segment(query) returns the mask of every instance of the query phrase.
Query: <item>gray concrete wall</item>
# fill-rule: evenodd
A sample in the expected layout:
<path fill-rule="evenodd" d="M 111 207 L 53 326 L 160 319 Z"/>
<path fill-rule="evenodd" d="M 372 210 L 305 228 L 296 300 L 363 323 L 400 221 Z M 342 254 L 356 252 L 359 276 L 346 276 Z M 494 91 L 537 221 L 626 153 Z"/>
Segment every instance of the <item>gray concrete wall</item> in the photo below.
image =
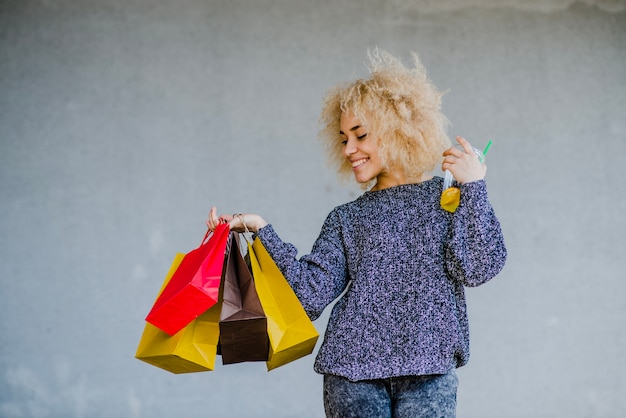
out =
<path fill-rule="evenodd" d="M 410 51 L 418 52 L 438 87 L 448 91 L 443 106 L 453 124 L 450 135 L 464 135 L 478 146 L 495 141 L 488 157 L 490 196 L 503 225 L 510 254 L 506 268 L 493 282 L 468 291 L 473 359 L 460 371 L 459 418 L 619 417 L 626 408 L 626 331 L 624 233 L 626 229 L 623 169 L 626 153 L 626 14 L 624 1 L 423 1 L 190 0 L 2 1 L 0 5 L 0 417 L 322 417 L 321 378 L 312 371 L 313 355 L 269 373 L 261 362 L 221 367 L 210 373 L 175 376 L 133 358 L 146 315 L 175 252 L 193 249 L 204 234 L 203 222 L 212 204 L 224 212 L 254 211 L 263 214 L 287 240 L 308 253 L 325 216 L 334 206 L 357 196 L 360 189 L 338 183 L 326 164 L 316 136 L 322 95 L 332 84 L 364 74 L 367 48 L 378 46 L 409 60 Z M 323 332 L 326 317 L 315 323 Z"/>

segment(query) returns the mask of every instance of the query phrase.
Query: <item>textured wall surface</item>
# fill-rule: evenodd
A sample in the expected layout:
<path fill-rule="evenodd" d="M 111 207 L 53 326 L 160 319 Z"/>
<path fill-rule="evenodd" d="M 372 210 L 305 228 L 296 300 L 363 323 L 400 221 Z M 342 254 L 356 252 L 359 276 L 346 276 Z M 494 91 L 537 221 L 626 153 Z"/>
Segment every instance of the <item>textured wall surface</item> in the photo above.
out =
<path fill-rule="evenodd" d="M 626 411 L 626 332 L 626 260 L 623 254 L 626 227 L 623 170 L 626 154 L 626 13 L 624 1 L 528 1 L 224 0 L 98 0 L 0 0 L 0 417 L 322 417 L 321 378 L 312 371 L 313 355 L 268 373 L 261 362 L 218 367 L 214 372 L 175 376 L 133 358 L 145 318 L 175 252 L 195 248 L 204 233 L 203 222 L 212 204 L 222 212 L 259 212 L 304 253 L 310 249 L 325 216 L 336 205 L 359 195 L 360 189 L 336 182 L 316 138 L 322 96 L 332 84 L 365 74 L 366 50 L 378 45 L 408 61 L 412 50 L 419 54 L 436 84 L 445 91 L 444 110 L 453 123 L 449 135 L 463 135 L 479 147 L 494 140 L 488 159 L 490 197 L 501 220 L 511 256 L 498 278 L 468 293 L 473 357 L 460 371 L 459 418 L 619 417 Z M 315 325 L 324 331 L 325 315 Z"/>

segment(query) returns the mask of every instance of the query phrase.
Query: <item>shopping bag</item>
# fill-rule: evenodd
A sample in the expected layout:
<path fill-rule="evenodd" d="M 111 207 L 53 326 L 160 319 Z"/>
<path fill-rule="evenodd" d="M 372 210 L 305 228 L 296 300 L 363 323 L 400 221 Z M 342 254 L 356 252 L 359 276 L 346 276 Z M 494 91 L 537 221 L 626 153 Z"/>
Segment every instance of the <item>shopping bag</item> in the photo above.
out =
<path fill-rule="evenodd" d="M 219 352 L 222 357 L 223 364 L 230 364 L 249 361 L 267 361 L 269 353 L 269 340 L 267 332 L 267 321 L 260 302 L 251 273 L 241 253 L 238 233 L 231 233 L 228 245 L 229 249 L 223 277 L 223 292 L 221 313 L 219 325 L 220 333 Z"/>
<path fill-rule="evenodd" d="M 269 357 L 266 364 L 269 371 L 312 353 L 319 335 L 291 287 L 284 277 L 259 239 L 256 236 L 252 244 L 248 243 L 248 249 L 252 270 L 257 292 L 267 319 L 268 334 L 270 343 Z"/>
<path fill-rule="evenodd" d="M 224 223 L 218 225 L 210 238 L 208 231 L 199 247 L 186 254 L 170 280 L 146 317 L 146 321 L 164 331 L 170 335 L 174 335 L 194 319 L 217 303 L 224 262 L 225 250 L 229 232 L 229 225 Z"/>
<path fill-rule="evenodd" d="M 135 357 L 140 360 L 176 374 L 207 371 L 214 370 L 219 334 L 220 301 L 211 308 L 190 323 L 175 335 L 171 336 L 150 323 L 146 323 L 136 352 Z M 184 258 L 184 254 L 178 253 L 175 258 L 158 295 L 160 295 Z"/>

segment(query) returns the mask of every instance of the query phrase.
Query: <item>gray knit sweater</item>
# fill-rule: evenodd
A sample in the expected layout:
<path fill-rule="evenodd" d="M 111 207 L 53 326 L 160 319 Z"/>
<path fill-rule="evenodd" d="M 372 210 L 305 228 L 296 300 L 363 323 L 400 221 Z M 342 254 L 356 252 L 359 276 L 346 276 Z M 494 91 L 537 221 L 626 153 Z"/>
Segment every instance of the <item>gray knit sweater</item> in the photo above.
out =
<path fill-rule="evenodd" d="M 503 268 L 507 254 L 499 223 L 488 200 L 486 185 L 483 180 L 462 185 L 460 205 L 454 214 L 443 210 L 439 203 L 443 179 L 436 177 L 423 183 L 402 185 L 373 192 L 366 192 L 354 201 L 336 207 L 328 216 L 310 254 L 297 258 L 297 248 L 281 240 L 270 224 L 262 228 L 257 235 L 293 288 L 311 319 L 316 319 L 326 306 L 342 295 L 333 307 L 325 335 L 314 365 L 316 373 L 342 375 L 351 380 L 373 379 L 407 375 L 439 374 L 466 364 L 469 357 L 469 333 L 464 286 L 477 286 L 491 279 Z"/>

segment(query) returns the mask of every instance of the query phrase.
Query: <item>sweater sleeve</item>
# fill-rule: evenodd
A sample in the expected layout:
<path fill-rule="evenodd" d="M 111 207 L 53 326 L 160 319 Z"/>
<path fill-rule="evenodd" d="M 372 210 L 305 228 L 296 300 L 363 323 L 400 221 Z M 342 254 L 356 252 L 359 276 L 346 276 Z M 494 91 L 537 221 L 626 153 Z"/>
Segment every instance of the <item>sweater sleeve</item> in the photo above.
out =
<path fill-rule="evenodd" d="M 295 292 L 308 315 L 313 320 L 317 319 L 325 308 L 339 296 L 348 284 L 347 263 L 341 236 L 341 227 L 338 214 L 334 210 L 327 218 L 310 254 L 297 258 L 297 249 L 291 244 L 283 242 L 270 224 L 260 229 L 257 235 Z"/>
<path fill-rule="evenodd" d="M 488 281 L 499 273 L 505 264 L 507 253 L 500 224 L 488 199 L 485 180 L 475 182 L 467 183 L 460 186 L 461 192 L 460 204 L 453 215 L 446 250 L 446 264 L 449 275 L 465 286 L 475 287 Z"/>

